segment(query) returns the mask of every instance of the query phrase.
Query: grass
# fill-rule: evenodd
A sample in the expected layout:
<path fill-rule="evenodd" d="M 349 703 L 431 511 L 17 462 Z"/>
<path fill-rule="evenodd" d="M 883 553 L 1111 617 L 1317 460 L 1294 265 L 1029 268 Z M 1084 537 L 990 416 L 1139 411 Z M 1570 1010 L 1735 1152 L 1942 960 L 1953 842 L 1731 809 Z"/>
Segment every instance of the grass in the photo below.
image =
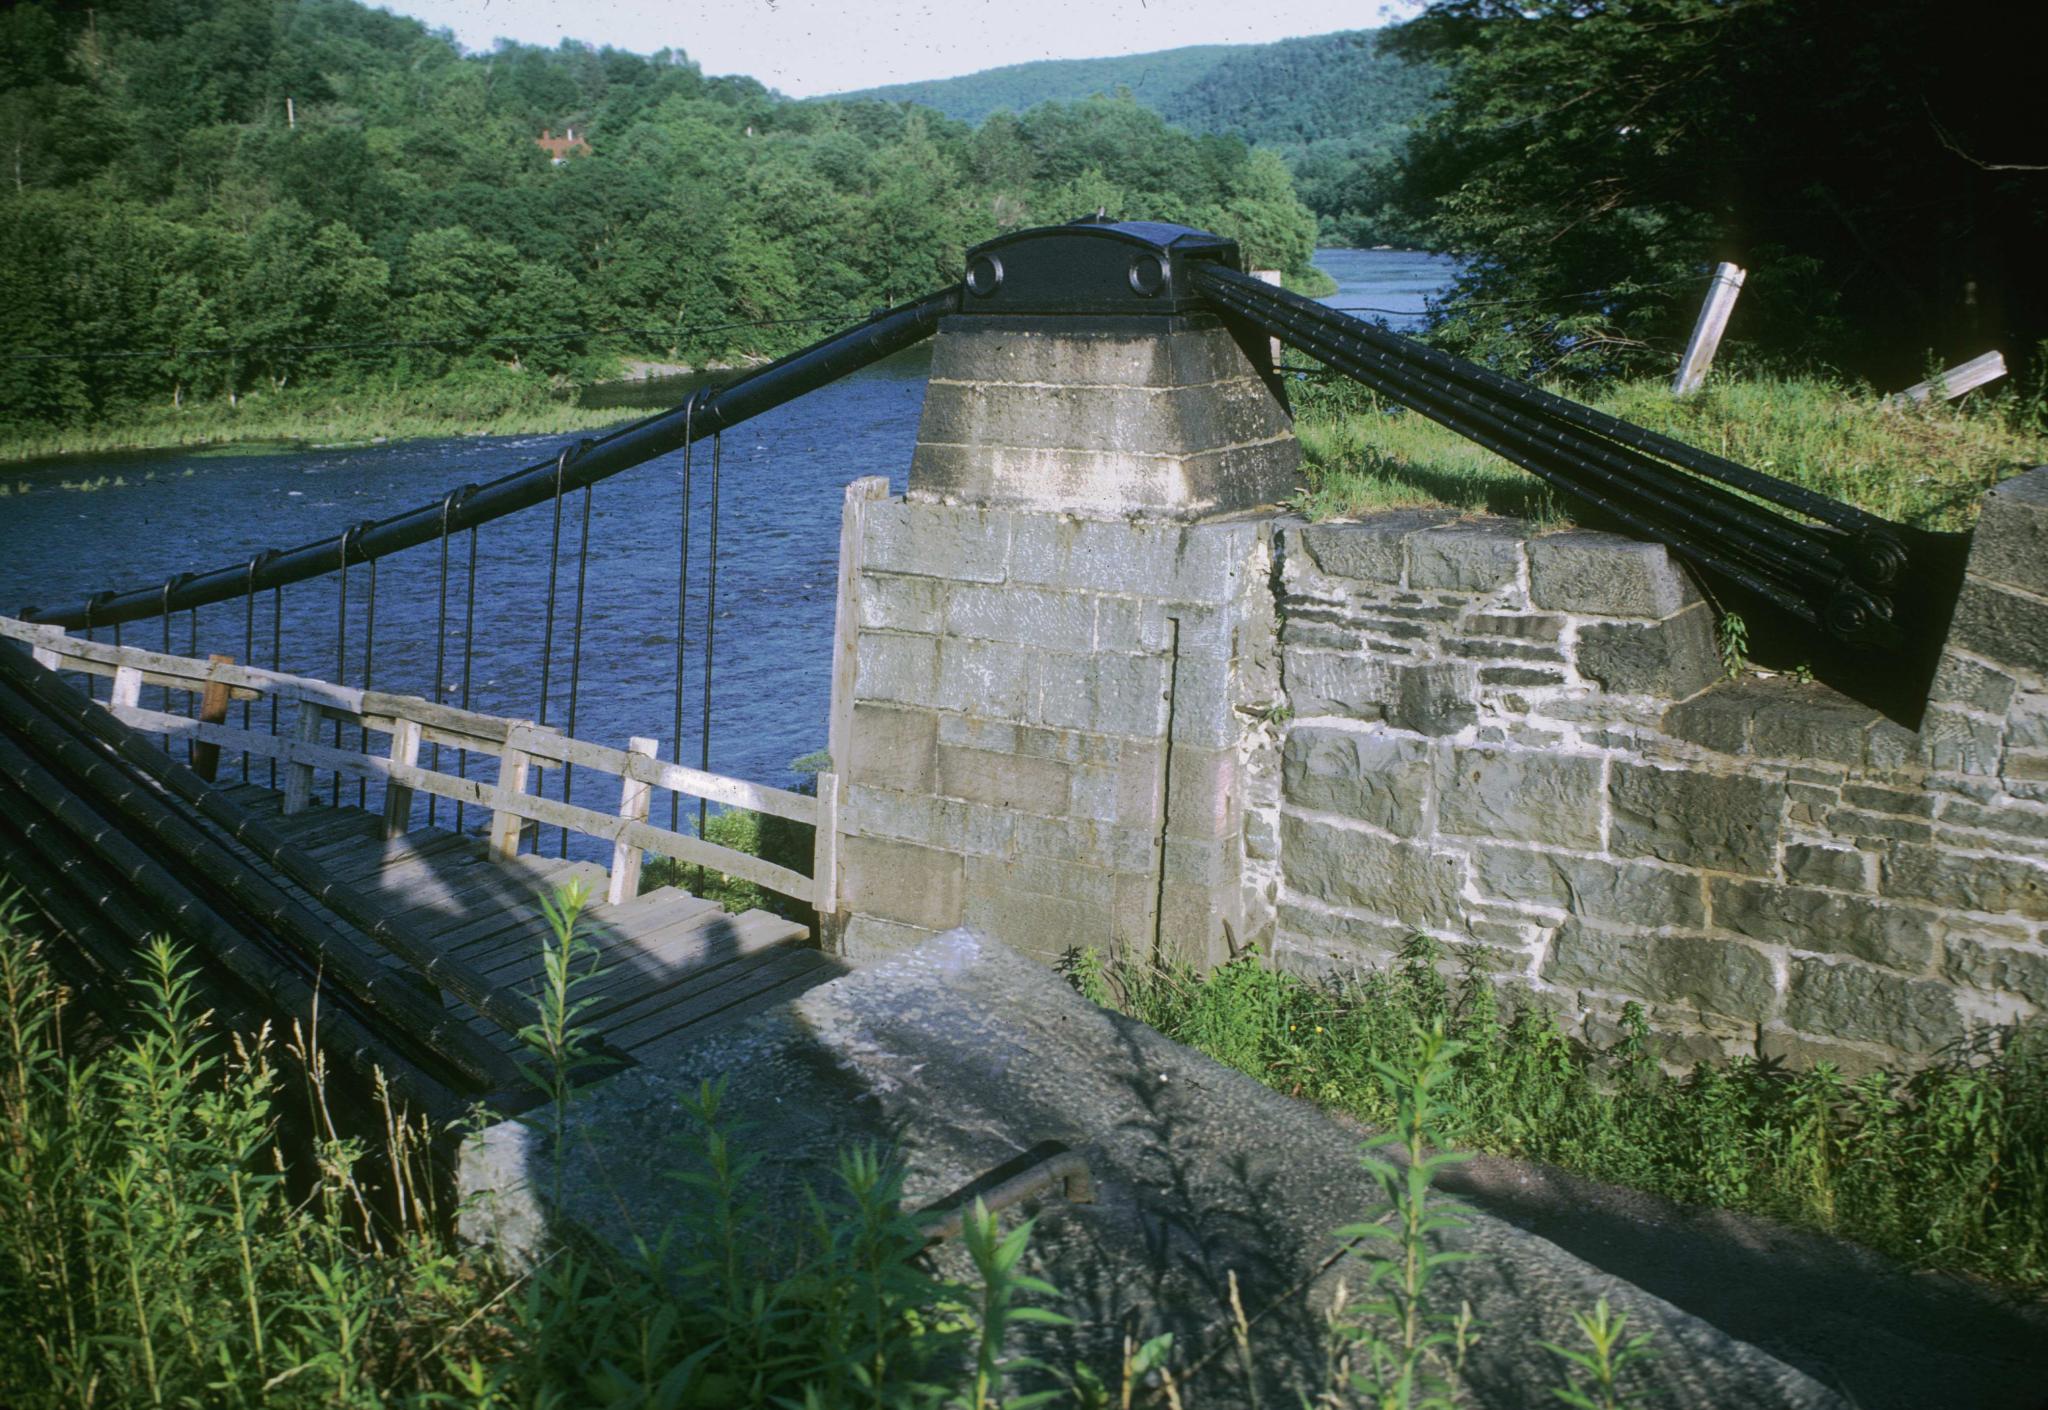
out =
<path fill-rule="evenodd" d="M 1700 393 L 1678 400 L 1661 380 L 1617 382 L 1590 398 L 1593 407 L 1900 522 L 1931 529 L 1967 529 L 1984 490 L 2023 470 L 2048 462 L 2048 435 L 2009 398 L 1905 408 L 1886 406 L 1875 394 L 1816 379 L 1761 377 L 1711 382 Z M 1384 405 L 1357 385 L 1302 381 L 1291 384 L 1310 487 L 1299 507 L 1313 519 L 1340 517 L 1400 507 L 1438 506 L 1524 517 L 1549 526 L 1569 521 L 1568 504 L 1535 477 L 1418 415 Z"/>
<path fill-rule="evenodd" d="M 118 1030 L 81 1019 L 17 906 L 0 892 L 0 1379 L 10 1407 L 247 1406 L 279 1407 L 746 1406 L 1000 1407 L 1182 1405 L 1170 1336 L 1126 1346 L 1118 1366 L 1051 1368 L 1014 1352 L 1017 1328 L 1064 1321 L 1039 1303 L 1055 1291 L 1022 1270 L 1032 1223 L 1007 1228 L 977 1203 L 963 1221 L 970 1280 L 945 1280 L 923 1262 L 924 1234 L 902 1207 L 902 1167 L 874 1149 L 846 1150 L 802 1219 L 771 1211 L 760 1196 L 762 1159 L 709 1083 L 686 1106 L 673 1150 L 677 1219 L 663 1242 L 622 1258 L 556 1243 L 522 1271 L 454 1242 L 429 1161 L 433 1133 L 376 1093 L 378 1140 L 345 1135 L 329 1114 L 338 1101 L 313 1042 L 220 1033 L 200 1005 L 185 955 L 163 938 L 147 943 L 129 1022 Z M 1317 1405 L 1403 1410 L 1454 1403 L 1463 1353 L 1478 1329 L 1469 1307 L 1439 1309 L 1429 1285 L 1454 1255 L 1435 1246 L 1457 1217 L 1429 1188 L 1446 1156 L 1442 1096 L 1460 1051 L 1439 1029 L 1414 1031 L 1376 1070 L 1401 1162 L 1363 1155 L 1386 1200 L 1371 1220 L 1339 1231 L 1357 1293 L 1340 1288 L 1329 1319 L 1330 1380 Z M 574 1094 L 567 1075 L 584 1051 L 577 992 L 589 969 L 576 932 L 583 897 L 567 890 L 551 898 L 547 978 L 524 1040 L 558 1135 Z M 1568 1403 L 1627 1407 L 1625 1364 L 1645 1353 L 1603 1305 L 1573 1315 L 1586 1348 L 1555 1347 Z M 1230 1276 L 1243 1403 L 1256 1404 L 1257 1349 Z"/>
<path fill-rule="evenodd" d="M 634 415 L 630 409 L 581 408 L 556 396 L 543 378 L 494 368 L 430 380 L 385 379 L 346 389 L 324 387 L 244 394 L 233 407 L 221 399 L 195 401 L 181 408 L 162 405 L 110 413 L 87 424 L 59 427 L 0 424 L 0 461 L 113 451 L 260 442 L 309 444 L 492 434 L 558 434 L 612 425 Z"/>
<path fill-rule="evenodd" d="M 1697 1066 L 1685 1077 L 1666 1073 L 1652 1055 L 1639 1010 L 1618 1047 L 1601 1053 L 1572 1042 L 1535 1006 L 1509 1016 L 1483 974 L 1442 975 L 1442 950 L 1419 936 L 1394 967 L 1343 979 L 1311 980 L 1269 968 L 1253 956 L 1200 976 L 1184 971 L 1107 966 L 1090 954 L 1076 957 L 1075 979 L 1085 991 L 1277 1089 L 1382 1126 L 1399 1117 L 1379 1068 L 1409 1052 L 1414 1031 L 1440 1029 L 1453 1044 L 1435 1129 L 1452 1146 L 1550 1162 L 1586 1176 L 1683 1201 L 1764 1215 L 1855 1240 L 1916 1267 L 1972 1274 L 2035 1293 L 2048 1288 L 2048 1029 L 2000 1030 L 1914 1075 L 1877 1072 L 1850 1083 L 1824 1064 L 1800 1073 L 1756 1059 Z"/>
<path fill-rule="evenodd" d="M 0 1377 L 9 1407 L 87 1406 L 996 1405 L 1009 1362 L 1002 1345 L 1039 1287 L 1016 1268 L 1030 1225 L 1001 1230 L 994 1216 L 971 1211 L 966 1237 L 980 1280 L 952 1283 L 916 1265 L 924 1237 L 900 1205 L 901 1168 L 873 1150 L 847 1151 L 801 1221 L 781 1223 L 756 1201 L 744 1133 L 722 1115 L 716 1089 L 702 1091 L 672 1154 L 684 1218 L 664 1244 L 624 1259 L 558 1247 L 523 1273 L 455 1243 L 425 1162 L 427 1132 L 383 1100 L 385 1139 L 374 1145 L 342 1135 L 329 1120 L 331 1090 L 314 1048 L 295 1036 L 278 1061 L 269 1035 L 224 1036 L 199 1005 L 184 954 L 162 939 L 149 944 L 129 1027 L 85 1031 L 21 914 L 0 895 L 0 1339 Z M 527 1036 L 534 1067 L 560 1108 L 570 1099 L 562 1075 L 578 1055 L 576 897 L 555 897 L 550 981 Z M 311 1112 L 310 1136 L 286 1117 Z"/>

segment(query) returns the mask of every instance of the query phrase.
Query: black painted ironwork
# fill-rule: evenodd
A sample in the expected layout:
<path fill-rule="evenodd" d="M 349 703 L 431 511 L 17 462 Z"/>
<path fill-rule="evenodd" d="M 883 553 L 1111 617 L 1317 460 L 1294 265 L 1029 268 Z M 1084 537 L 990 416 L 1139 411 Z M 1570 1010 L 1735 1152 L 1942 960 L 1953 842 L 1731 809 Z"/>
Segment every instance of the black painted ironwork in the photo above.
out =
<path fill-rule="evenodd" d="M 1817 674 L 1911 724 L 1917 724 L 1961 580 L 1968 536 L 1927 532 L 1899 524 L 1528 385 L 1259 281 L 1217 260 L 1195 265 L 1189 279 L 1225 317 L 1288 343 L 1392 401 L 1439 423 L 1538 476 L 1616 528 L 1663 543 L 1744 607 L 1762 610 L 1806 630 Z"/>

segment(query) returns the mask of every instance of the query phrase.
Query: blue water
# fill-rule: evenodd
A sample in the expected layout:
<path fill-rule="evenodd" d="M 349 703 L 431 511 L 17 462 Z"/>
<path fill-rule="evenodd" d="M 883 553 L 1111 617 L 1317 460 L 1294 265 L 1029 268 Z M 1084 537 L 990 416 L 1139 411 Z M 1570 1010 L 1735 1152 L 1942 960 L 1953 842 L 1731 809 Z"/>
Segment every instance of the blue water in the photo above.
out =
<path fill-rule="evenodd" d="M 1337 282 L 1340 288 L 1320 301 L 1365 319 L 1382 320 L 1399 332 L 1420 326 L 1428 299 L 1441 293 L 1456 273 L 1456 260 L 1420 252 L 1343 249 L 1318 250 L 1314 263 Z"/>
<path fill-rule="evenodd" d="M 422 440 L 365 448 L 146 453 L 72 459 L 0 472 L 0 610 L 79 600 L 98 590 L 161 583 L 168 575 L 241 561 L 267 546 L 297 546 L 550 456 L 560 441 L 540 436 Z M 860 475 L 883 474 L 901 491 L 915 439 L 929 352 L 918 348 L 797 400 L 727 434 L 722 449 L 710 763 L 717 772 L 786 784 L 791 760 L 824 746 L 842 486 Z M 594 488 L 575 733 L 617 747 L 634 735 L 657 736 L 669 757 L 674 712 L 676 585 L 684 456 L 678 452 Z M 371 570 L 350 570 L 345 640 L 338 640 L 339 593 L 332 577 L 283 592 L 283 669 L 430 696 L 434 691 L 441 556 L 430 545 L 377 564 L 375 654 L 364 662 Z M 471 704 L 482 711 L 537 717 L 551 513 L 542 507 L 480 530 Z M 1388 309 L 1399 327 L 1450 277 L 1450 261 L 1406 252 L 1329 250 L 1317 260 L 1341 285 L 1326 303 Z M 711 447 L 696 448 L 682 759 L 699 758 Z M 169 645 L 270 663 L 271 603 L 259 602 L 252 654 L 243 602 L 223 603 L 173 623 Z M 581 500 L 564 503 L 548 721 L 567 726 Z M 467 539 L 450 543 L 445 684 L 460 680 Z M 635 389 L 642 405 L 676 400 L 688 382 Z M 129 626 L 124 641 L 163 646 L 160 622 Z M 121 481 L 90 491 L 62 487 L 104 477 Z"/>

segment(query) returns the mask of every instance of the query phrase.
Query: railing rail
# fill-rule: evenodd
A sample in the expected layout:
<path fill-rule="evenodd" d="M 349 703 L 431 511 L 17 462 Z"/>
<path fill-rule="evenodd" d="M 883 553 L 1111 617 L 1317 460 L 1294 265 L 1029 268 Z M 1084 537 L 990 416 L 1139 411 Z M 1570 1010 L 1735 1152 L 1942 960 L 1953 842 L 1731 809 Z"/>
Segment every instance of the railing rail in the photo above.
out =
<path fill-rule="evenodd" d="M 56 627 L 0 616 L 0 636 L 20 641 L 48 668 L 113 678 L 106 709 L 124 723 L 156 735 L 279 763 L 286 814 L 308 807 L 316 771 L 380 782 L 385 787 L 384 832 L 389 838 L 407 831 L 414 796 L 428 794 L 487 811 L 490 848 L 502 857 L 515 854 L 526 823 L 545 824 L 614 844 L 606 898 L 616 905 L 636 892 L 643 852 L 731 875 L 803 902 L 829 917 L 837 910 L 838 775 L 819 773 L 817 797 L 707 772 L 654 758 L 655 741 L 636 738 L 625 751 L 573 738 L 547 725 L 440 704 L 420 697 L 366 690 L 224 661 L 191 658 L 77 638 Z M 816 829 L 811 875 L 648 821 L 650 791 L 656 788 L 771 815 Z M 203 698 L 210 685 L 237 700 L 282 699 L 297 707 L 274 734 L 266 723 L 247 727 L 142 707 L 139 696 L 144 685 Z M 528 793 L 532 764 L 588 769 L 620 779 L 619 807 L 612 813 Z M 447 773 L 419 763 L 421 743 L 436 743 L 497 760 L 492 780 Z M 383 753 L 336 747 L 320 738 L 335 720 L 387 738 Z"/>

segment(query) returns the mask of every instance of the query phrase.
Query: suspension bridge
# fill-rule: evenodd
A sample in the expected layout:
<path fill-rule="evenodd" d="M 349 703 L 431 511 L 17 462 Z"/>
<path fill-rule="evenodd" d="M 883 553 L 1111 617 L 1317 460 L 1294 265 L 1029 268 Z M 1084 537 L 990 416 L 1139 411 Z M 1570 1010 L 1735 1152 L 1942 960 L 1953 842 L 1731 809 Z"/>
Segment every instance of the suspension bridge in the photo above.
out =
<path fill-rule="evenodd" d="M 848 498 L 830 704 L 832 764 L 806 793 L 720 775 L 711 770 L 709 717 L 715 652 L 721 433 L 967 319 L 981 330 L 1226 330 L 1265 390 L 1262 407 L 1228 414 L 1284 420 L 1285 386 L 1262 351 L 1274 338 L 1545 479 L 1595 523 L 1669 548 L 1734 607 L 1801 639 L 1822 678 L 1916 724 L 1962 582 L 1968 540 L 1893 523 L 1277 289 L 1245 273 L 1234 242 L 1177 225 L 1093 221 L 1010 234 L 969 251 L 961 283 L 892 309 L 685 403 L 506 474 L 308 541 L 0 620 L 0 863 L 66 943 L 86 995 L 116 1005 L 142 936 L 166 930 L 191 946 L 214 1003 L 228 1017 L 312 1024 L 335 1059 L 442 1113 L 482 1100 L 516 1109 L 527 1087 L 517 1056 L 541 973 L 538 893 L 579 879 L 594 889 L 586 930 L 603 968 L 583 1017 L 607 1063 L 639 1063 L 844 972 L 832 942 L 846 909 L 848 754 L 860 670 L 860 493 Z M 593 486 L 680 454 L 686 502 L 676 544 L 677 611 L 668 717 L 622 747 L 579 737 Z M 546 522 L 546 584 L 531 616 L 540 685 L 532 711 L 520 718 L 473 709 L 478 537 L 513 519 Z M 407 694 L 370 687 L 378 654 L 378 564 L 405 553 L 432 560 L 433 671 Z M 703 834 L 708 806 L 747 808 L 812 834 L 804 867 L 722 847 Z M 331 679 L 284 671 L 285 596 L 332 598 Z M 735 915 L 676 886 L 641 887 L 647 854 L 751 883 L 783 902 Z M 1172 749 L 1157 779 L 1159 857 L 1169 852 Z M 1227 482 L 1241 461 L 1225 427 L 1207 473 Z M 693 546 L 688 504 L 709 496 L 709 534 Z M 1169 913 L 1170 868 L 1160 860 L 1152 910 Z M 695 764 L 680 758 L 691 712 L 700 715 Z M 1042 416 L 1062 416 L 1061 387 L 1046 387 Z M 691 620 L 692 554 L 706 586 Z M 1184 421 L 1212 414 L 1186 399 L 1171 413 Z M 1176 618 L 1169 647 L 1178 672 L 1183 624 Z M 1035 444 L 1012 426 L 1008 447 Z"/>

